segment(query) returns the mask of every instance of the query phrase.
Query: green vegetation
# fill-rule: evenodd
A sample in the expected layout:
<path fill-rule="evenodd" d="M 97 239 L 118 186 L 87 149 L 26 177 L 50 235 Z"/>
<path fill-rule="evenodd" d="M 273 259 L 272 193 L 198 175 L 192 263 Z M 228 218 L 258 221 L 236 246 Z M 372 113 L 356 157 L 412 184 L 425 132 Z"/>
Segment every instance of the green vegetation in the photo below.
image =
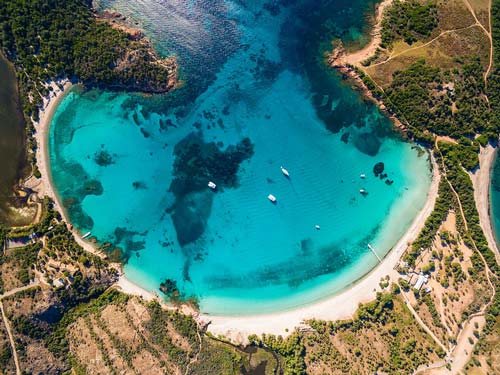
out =
<path fill-rule="evenodd" d="M 459 197 L 465 217 L 467 221 L 468 231 L 463 238 L 466 245 L 474 250 L 474 246 L 470 240 L 472 240 L 480 253 L 482 254 L 490 270 L 500 276 L 500 269 L 493 252 L 489 247 L 481 227 L 474 197 L 474 190 L 472 182 L 469 175 L 464 169 L 461 157 L 461 151 L 459 146 L 448 143 L 443 143 L 439 142 L 439 148 L 446 170 L 446 176 L 448 180 L 452 185 Z"/>
<path fill-rule="evenodd" d="M 438 230 L 442 223 L 447 217 L 450 206 L 450 202 L 454 202 L 454 198 L 448 185 L 444 179 L 441 179 L 439 186 L 439 193 L 433 210 L 429 217 L 427 218 L 424 226 L 417 238 L 412 244 L 405 254 L 404 259 L 410 266 L 414 266 L 417 258 L 420 254 L 422 249 L 427 249 L 431 247 Z"/>
<path fill-rule="evenodd" d="M 165 92 L 172 88 L 175 69 L 173 62 L 166 63 L 159 59 L 148 44 L 143 41 L 132 40 L 129 35 L 96 18 L 87 1 L 81 0 L 9 0 L 0 2 L 0 48 L 11 61 L 15 64 L 25 118 L 28 122 L 28 136 L 34 132 L 30 119 L 38 120 L 38 110 L 42 102 L 42 98 L 47 96 L 52 89 L 45 84 L 50 80 L 62 78 L 75 78 L 87 85 L 150 92 Z M 33 139 L 29 139 L 27 150 L 35 151 L 36 146 Z M 34 166 L 34 155 L 32 151 L 29 155 Z"/>
<path fill-rule="evenodd" d="M 63 317 L 52 332 L 46 334 L 46 340 L 47 346 L 50 351 L 60 355 L 70 356 L 69 343 L 67 339 L 67 331 L 69 326 L 79 318 L 89 314 L 98 312 L 111 303 L 116 303 L 127 302 L 128 296 L 112 289 L 102 294 L 97 298 L 93 299 L 89 302 L 80 304 L 67 313 Z"/>
<path fill-rule="evenodd" d="M 304 342 L 306 346 L 306 362 L 311 363 L 323 363 L 328 368 L 345 373 L 368 373 L 411 374 L 420 364 L 428 362 L 432 358 L 436 359 L 444 354 L 433 344 L 427 335 L 414 326 L 412 317 L 398 293 L 398 288 L 393 288 L 393 293 L 378 294 L 376 301 L 360 306 L 355 318 L 351 320 L 336 322 L 313 321 L 309 322 L 317 333 L 305 334 Z M 377 343 L 378 349 L 374 347 L 373 343 Z"/>
<path fill-rule="evenodd" d="M 424 39 L 429 37 L 431 33 L 438 25 L 437 8 L 435 2 L 430 2 L 423 4 L 417 0 L 403 1 L 396 0 L 386 12 L 382 24 L 382 47 L 386 48 L 393 42 L 398 39 L 402 39 L 410 45 L 418 40 Z"/>
<path fill-rule="evenodd" d="M 265 346 L 283 356 L 285 368 L 284 369 L 284 375 L 294 375 L 305 374 L 305 370 L 306 366 L 304 361 L 305 349 L 302 336 L 297 331 L 285 339 L 281 336 L 269 335 L 262 335 L 262 339 L 260 340 L 255 336 L 248 337 L 250 341 L 260 346 Z"/>
<path fill-rule="evenodd" d="M 454 69 L 450 71 L 444 71 L 439 68 L 427 65 L 424 60 L 420 60 L 407 68 L 394 74 L 392 83 L 383 91 L 389 109 L 398 116 L 410 127 L 409 135 L 417 139 L 428 140 L 425 132 L 431 132 L 438 135 L 450 136 L 459 140 L 464 147 L 465 161 L 480 149 L 478 141 L 471 141 L 476 134 L 485 134 L 495 140 L 499 125 L 492 113 L 485 98 L 486 91 L 483 76 L 483 68 L 478 58 L 474 58 L 469 62 L 462 65 L 461 69 Z M 477 156 L 464 167 L 471 169 L 477 164 Z M 472 149 L 472 153 L 467 152 Z"/>
<path fill-rule="evenodd" d="M 10 347 L 11 346 L 7 344 L 0 348 L 0 368 L 1 368 L 5 369 L 10 361 L 12 357 L 12 352 Z"/>
<path fill-rule="evenodd" d="M 499 348 L 500 317 L 500 273 L 498 268 L 498 264 L 494 263 L 497 277 L 494 281 L 496 290 L 493 303 L 488 307 L 486 318 L 486 325 L 478 342 L 474 350 L 474 355 L 481 355 L 485 356 L 487 365 L 491 367 L 495 366 L 495 360 L 500 354 Z M 500 116 L 500 0 L 493 0 L 491 9 L 492 31 L 494 50 L 494 68 L 492 73 L 489 78 L 488 89 L 488 95 L 491 107 L 497 118 Z M 478 361 L 473 358 L 472 362 L 472 366 L 478 366 Z M 493 369 L 493 371 L 498 370 L 498 364 Z M 489 255 L 488 263 L 492 262 Z"/>
<path fill-rule="evenodd" d="M 492 111 L 495 115 L 497 123 L 500 122 L 500 0 L 493 0 L 492 3 L 491 15 L 492 19 L 492 31 L 494 50 L 494 68 L 488 79 L 487 93 Z"/>
<path fill-rule="evenodd" d="M 491 367 L 495 365 L 498 366 L 495 359 L 500 353 L 500 338 L 498 332 L 500 332 L 500 284 L 497 280 L 496 287 L 497 291 L 494 298 L 494 302 L 490 306 L 487 311 L 486 320 L 486 324 L 474 350 L 473 355 L 477 356 L 481 355 L 485 357 L 487 365 Z M 475 366 L 478 367 L 482 365 L 479 362 L 473 358 L 466 368 L 466 371 Z M 498 367 L 491 369 L 494 371 L 498 371 Z"/>
<path fill-rule="evenodd" d="M 169 357 L 184 368 L 187 366 L 186 360 L 187 356 L 187 353 L 173 343 L 172 338 L 167 330 L 163 329 L 170 323 L 175 322 L 183 329 L 179 332 L 193 345 L 197 345 L 196 336 L 197 328 L 195 323 L 191 317 L 177 313 L 166 313 L 156 301 L 148 305 L 148 310 L 150 314 L 150 319 L 146 326 L 149 331 L 154 332 L 152 338 L 153 343 L 165 353 L 168 353 Z"/>
<path fill-rule="evenodd" d="M 296 375 L 309 373 L 309 367 L 314 368 L 313 373 L 371 373 L 406 374 L 412 373 L 415 368 L 433 358 L 437 359 L 445 354 L 435 347 L 431 339 L 419 330 L 414 324 L 410 313 L 398 295 L 400 291 L 397 286 L 392 286 L 392 293 L 379 293 L 374 301 L 360 306 L 354 319 L 334 322 L 312 320 L 307 322 L 313 330 L 305 332 L 295 332 L 285 339 L 280 336 L 264 335 L 260 340 L 254 334 L 248 339 L 257 345 L 269 347 L 284 357 L 285 374 Z M 372 342 L 377 342 L 377 348 L 373 347 Z M 329 370 L 321 372 L 321 369 Z"/>

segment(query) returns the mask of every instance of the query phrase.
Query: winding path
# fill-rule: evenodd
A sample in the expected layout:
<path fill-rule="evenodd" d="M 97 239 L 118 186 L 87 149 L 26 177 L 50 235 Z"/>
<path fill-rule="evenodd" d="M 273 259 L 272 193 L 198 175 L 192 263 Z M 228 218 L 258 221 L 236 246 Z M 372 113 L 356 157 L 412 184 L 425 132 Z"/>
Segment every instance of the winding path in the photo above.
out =
<path fill-rule="evenodd" d="M 366 75 L 367 73 L 366 68 L 376 67 L 385 64 L 393 59 L 412 51 L 428 46 L 443 36 L 451 33 L 463 31 L 475 27 L 479 27 L 487 37 L 489 42 L 489 61 L 487 69 L 485 72 L 483 77 L 486 85 L 487 85 L 487 79 L 493 67 L 493 52 L 494 54 L 491 20 L 491 0 L 488 1 L 488 26 L 489 30 L 481 23 L 477 17 L 476 13 L 468 0 L 463 0 L 466 7 L 471 14 L 475 21 L 475 23 L 466 27 L 454 29 L 446 30 L 442 32 L 431 40 L 421 45 L 411 47 L 393 55 L 391 55 L 385 60 L 378 63 L 371 64 L 367 67 L 363 69 Z M 359 52 L 345 56 L 344 60 L 352 64 L 362 68 L 360 59 L 355 58 Z M 368 56 L 366 56 L 365 61 Z"/>
<path fill-rule="evenodd" d="M 10 324 L 8 320 L 4 311 L 3 303 L 2 303 L 0 299 L 0 309 L 3 320 L 4 321 L 4 325 L 8 334 L 14 361 L 16 369 L 16 375 L 21 375 L 22 373 L 20 367 L 18 358 L 16 350 L 14 338 L 11 329 Z"/>
<path fill-rule="evenodd" d="M 12 289 L 6 292 L 0 296 L 0 309 L 5 328 L 7 332 L 11 347 L 13 357 L 16 369 L 16 375 L 21 375 L 22 373 L 20 366 L 15 344 L 14 336 L 13 336 L 11 328 L 10 323 L 5 313 L 2 301 L 5 298 L 13 295 L 22 291 L 30 289 L 40 285 L 39 279 L 35 279 L 35 281 L 25 286 Z"/>
<path fill-rule="evenodd" d="M 417 46 L 411 47 L 393 55 L 391 55 L 385 60 L 378 63 L 370 64 L 367 68 L 379 66 L 385 64 L 393 59 L 405 54 L 408 52 L 420 49 L 429 45 L 433 43 L 437 40 L 443 36 L 448 34 L 463 31 L 472 28 L 477 27 L 481 27 L 481 25 L 477 23 L 462 28 L 454 29 L 447 30 L 442 32 L 437 36 L 431 40 L 423 44 Z"/>
<path fill-rule="evenodd" d="M 415 310 L 411 304 L 410 300 L 407 297 L 400 285 L 400 287 L 401 293 L 404 299 L 406 307 L 410 310 L 415 319 L 419 324 L 432 338 L 446 353 L 449 353 L 449 351 L 446 347 L 423 321 Z"/>
<path fill-rule="evenodd" d="M 488 67 L 484 75 L 485 84 L 487 84 L 487 78 L 490 73 L 493 66 L 493 43 L 491 21 L 491 4 L 492 0 L 488 0 L 488 24 L 489 30 L 486 29 L 483 24 L 479 21 L 475 12 L 469 1 L 470 0 L 463 0 L 466 6 L 472 15 L 475 20 L 477 24 L 484 32 L 488 38 L 490 44 L 489 63 Z"/>
<path fill-rule="evenodd" d="M 469 359 L 472 350 L 467 351 L 468 346 L 474 348 L 474 344 L 469 343 L 469 338 L 474 329 L 474 323 L 480 323 L 480 318 L 484 318 L 489 307 L 494 301 L 496 289 L 490 278 L 491 271 L 483 255 L 478 249 L 475 242 L 469 232 L 468 225 L 463 209 L 460 198 L 458 194 L 451 183 L 447 178 L 446 169 L 441 152 L 436 138 L 435 147 L 441 156 L 442 166 L 442 173 L 456 199 L 465 229 L 466 234 L 470 241 L 474 249 L 480 257 L 485 268 L 485 275 L 492 292 L 490 299 L 482 308 L 480 311 L 469 316 L 462 328 L 457 335 L 457 344 L 448 351 L 448 359 L 443 365 L 442 361 L 431 364 L 427 367 L 421 367 L 416 370 L 414 374 L 420 373 L 430 368 L 442 370 L 444 366 L 449 364 L 451 367 L 451 373 L 455 374 L 460 372 L 466 364 Z M 450 373 L 447 368 L 446 373 Z"/>

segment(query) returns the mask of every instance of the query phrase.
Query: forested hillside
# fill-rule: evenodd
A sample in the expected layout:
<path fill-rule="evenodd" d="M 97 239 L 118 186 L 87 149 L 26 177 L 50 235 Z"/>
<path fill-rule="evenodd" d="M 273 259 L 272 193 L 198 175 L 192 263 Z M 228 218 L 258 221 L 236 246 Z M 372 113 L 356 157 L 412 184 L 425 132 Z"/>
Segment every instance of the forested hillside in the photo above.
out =
<path fill-rule="evenodd" d="M 51 0 L 9 0 L 0 2 L 0 46 L 7 55 L 23 72 L 19 77 L 23 94 L 37 90 L 43 97 L 47 92 L 43 85 L 47 80 L 62 77 L 75 77 L 87 84 L 101 84 L 141 91 L 158 92 L 167 91 L 172 88 L 172 74 L 175 67 L 158 63 L 158 58 L 145 42 L 131 40 L 129 35 L 96 18 L 88 3 L 82 0 L 69 0 L 65 1 Z M 30 114 L 35 112 L 35 108 L 40 104 L 40 98 L 35 98 L 31 101 L 24 97 L 25 110 Z"/>
<path fill-rule="evenodd" d="M 0 2 L 0 50 L 16 65 L 21 100 L 28 127 L 28 156 L 36 171 L 36 161 L 34 155 L 36 144 L 30 136 L 33 132 L 31 119 L 38 121 L 38 111 L 45 97 L 49 94 L 51 88 L 47 85 L 48 81 L 63 78 L 71 79 L 91 87 L 96 86 L 114 89 L 158 93 L 170 91 L 175 85 L 177 80 L 177 70 L 175 58 L 162 59 L 155 53 L 147 40 L 127 33 L 98 18 L 90 6 L 90 1 L 80 0 L 5 0 Z"/>

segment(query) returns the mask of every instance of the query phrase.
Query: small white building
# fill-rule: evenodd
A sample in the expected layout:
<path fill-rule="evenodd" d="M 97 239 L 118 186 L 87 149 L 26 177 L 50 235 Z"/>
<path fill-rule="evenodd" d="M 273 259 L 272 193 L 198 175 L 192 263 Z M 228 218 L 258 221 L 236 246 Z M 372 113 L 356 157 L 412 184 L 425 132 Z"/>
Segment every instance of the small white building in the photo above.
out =
<path fill-rule="evenodd" d="M 415 289 L 420 290 L 424 284 L 428 282 L 428 276 L 424 276 L 422 273 L 418 278 L 414 286 Z"/>
<path fill-rule="evenodd" d="M 64 287 L 66 283 L 65 282 L 62 278 L 57 278 L 59 279 L 55 279 L 52 284 L 53 284 L 53 286 L 57 288 L 62 287 Z"/>

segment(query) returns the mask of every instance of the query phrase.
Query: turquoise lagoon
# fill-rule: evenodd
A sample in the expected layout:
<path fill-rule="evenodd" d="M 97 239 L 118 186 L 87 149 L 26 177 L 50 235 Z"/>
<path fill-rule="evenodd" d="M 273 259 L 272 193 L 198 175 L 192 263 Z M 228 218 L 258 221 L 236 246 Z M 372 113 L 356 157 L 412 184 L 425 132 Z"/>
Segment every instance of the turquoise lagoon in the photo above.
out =
<path fill-rule="evenodd" d="M 365 20 L 361 15 L 373 8 L 369 2 L 294 1 L 250 2 L 214 1 L 105 1 L 97 4 L 134 17 L 163 54 L 175 53 L 181 65 L 184 87 L 169 95 L 147 96 L 75 88 L 63 99 L 53 119 L 49 139 L 52 180 L 73 224 L 83 232 L 89 231 L 100 242 L 122 250 L 127 278 L 146 289 L 158 291 L 159 284 L 166 279 L 174 280 L 184 297 L 198 297 L 202 311 L 211 314 L 239 315 L 278 311 L 308 304 L 338 292 L 371 270 L 378 262 L 367 246 L 369 242 L 382 257 L 394 246 L 424 204 L 431 177 L 428 156 L 393 133 L 389 121 L 323 65 L 322 53 L 334 36 L 352 42 L 362 34 Z M 384 162 L 386 176 L 376 178 L 373 169 L 377 162 Z M 219 185 L 215 192 L 206 187 L 209 179 Z M 290 170 L 290 179 L 281 174 L 280 165 Z M 266 197 L 274 193 L 278 201 L 273 205 Z M 361 196 L 360 188 L 369 193 Z"/>

